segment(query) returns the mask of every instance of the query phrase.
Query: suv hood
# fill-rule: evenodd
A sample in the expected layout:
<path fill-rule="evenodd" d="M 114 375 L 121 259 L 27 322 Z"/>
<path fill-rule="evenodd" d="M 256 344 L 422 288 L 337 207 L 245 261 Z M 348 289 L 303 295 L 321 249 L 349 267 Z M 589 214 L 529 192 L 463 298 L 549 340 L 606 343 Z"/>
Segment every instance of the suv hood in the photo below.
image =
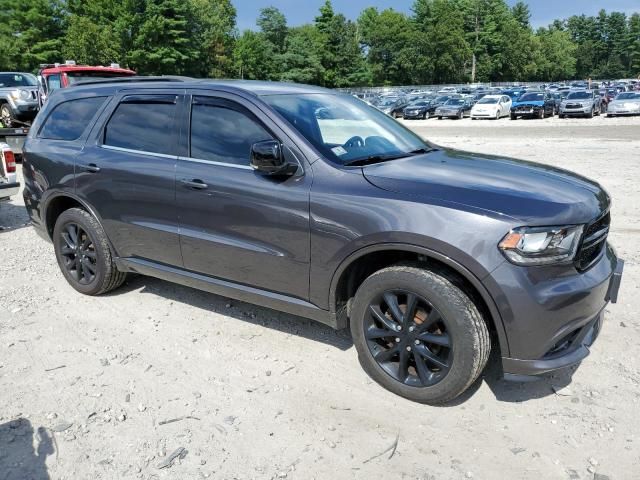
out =
<path fill-rule="evenodd" d="M 587 223 L 595 219 L 609 208 L 610 200 L 608 194 L 595 182 L 571 172 L 540 164 L 496 156 L 482 155 L 447 149 L 439 149 L 426 154 L 363 167 L 363 175 L 374 186 L 389 191 L 482 210 L 508 216 L 518 221 L 523 225 L 538 226 Z"/>

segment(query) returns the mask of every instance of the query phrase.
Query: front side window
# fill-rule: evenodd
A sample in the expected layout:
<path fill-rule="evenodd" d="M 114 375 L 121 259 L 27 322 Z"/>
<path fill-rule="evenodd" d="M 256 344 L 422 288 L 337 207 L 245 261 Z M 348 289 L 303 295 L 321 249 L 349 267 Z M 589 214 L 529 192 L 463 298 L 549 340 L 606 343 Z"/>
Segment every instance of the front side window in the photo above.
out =
<path fill-rule="evenodd" d="M 52 74 L 54 75 L 49 75 L 47 78 L 47 84 L 49 91 L 52 91 L 61 88 L 61 78 L 60 74 Z"/>
<path fill-rule="evenodd" d="M 105 101 L 106 97 L 89 97 L 69 101 L 59 104 L 55 107 L 47 118 L 40 132 L 40 138 L 71 141 L 78 139 L 82 134 L 94 116 Z"/>
<path fill-rule="evenodd" d="M 195 97 L 192 107 L 191 118 L 190 157 L 224 163 L 248 166 L 250 162 L 251 147 L 255 143 L 273 139 L 272 135 L 248 112 L 238 105 L 225 100 L 218 100 L 206 97 Z"/>
<path fill-rule="evenodd" d="M 320 152 L 329 160 L 341 164 L 354 164 L 360 162 L 371 162 L 411 155 L 432 148 L 419 137 L 388 116 L 374 108 L 345 95 L 326 93 L 286 95 L 266 95 L 261 98 L 281 115 Z M 314 113 L 324 108 L 329 110 L 334 114 L 329 118 L 319 117 Z"/>
<path fill-rule="evenodd" d="M 142 95 L 125 97 L 115 110 L 106 126 L 104 136 L 104 145 L 145 152 L 176 155 L 177 136 L 174 121 L 177 107 L 176 102 L 178 98 L 174 95 Z"/>

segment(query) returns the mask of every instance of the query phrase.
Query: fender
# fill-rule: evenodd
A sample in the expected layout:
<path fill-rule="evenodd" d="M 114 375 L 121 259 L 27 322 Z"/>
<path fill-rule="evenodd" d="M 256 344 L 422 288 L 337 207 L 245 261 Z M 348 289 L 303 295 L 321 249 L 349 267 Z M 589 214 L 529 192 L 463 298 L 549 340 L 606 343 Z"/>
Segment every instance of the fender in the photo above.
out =
<path fill-rule="evenodd" d="M 333 275 L 331 282 L 329 304 L 331 313 L 335 315 L 336 296 L 336 292 L 339 279 L 344 272 L 354 261 L 363 256 L 373 252 L 388 250 L 398 250 L 417 253 L 436 259 L 451 268 L 463 277 L 473 285 L 479 293 L 487 306 L 492 317 L 498 337 L 502 356 L 508 355 L 509 349 L 508 341 L 502 318 L 493 298 L 480 279 L 474 275 L 471 271 L 457 261 L 438 252 L 425 247 L 411 244 L 397 243 L 382 243 L 364 247 L 352 253 L 343 260 Z"/>
<path fill-rule="evenodd" d="M 42 220 L 44 229 L 50 240 L 52 239 L 47 227 L 47 212 L 51 202 L 56 198 L 67 197 L 76 201 L 90 214 L 97 220 L 104 232 L 104 229 L 101 217 L 94 208 L 83 199 L 73 192 L 66 190 L 55 190 L 50 193 L 46 191 L 47 197 L 41 199 L 42 209 Z M 107 235 L 107 240 L 115 258 L 119 257 L 119 256 L 114 246 Z"/>

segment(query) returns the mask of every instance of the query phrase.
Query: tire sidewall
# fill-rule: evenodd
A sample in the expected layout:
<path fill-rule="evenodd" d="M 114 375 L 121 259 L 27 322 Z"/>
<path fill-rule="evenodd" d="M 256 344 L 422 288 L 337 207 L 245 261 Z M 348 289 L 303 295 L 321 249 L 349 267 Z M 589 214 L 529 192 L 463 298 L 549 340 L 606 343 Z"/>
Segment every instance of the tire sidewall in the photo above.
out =
<path fill-rule="evenodd" d="M 105 254 L 98 240 L 100 232 L 96 231 L 96 226 L 100 228 L 96 221 L 87 213 L 78 209 L 71 209 L 62 213 L 56 222 L 53 234 L 53 240 L 56 259 L 63 275 L 69 284 L 76 290 L 82 293 L 91 295 L 100 291 L 105 282 L 105 277 L 107 272 Z M 95 277 L 91 283 L 85 285 L 77 282 L 66 269 L 60 250 L 60 234 L 69 223 L 74 223 L 80 226 L 90 238 L 94 246 L 96 253 L 96 265 L 97 271 Z"/>
<path fill-rule="evenodd" d="M 479 340 L 475 338 L 468 324 L 470 313 L 461 301 L 464 294 L 450 283 L 428 271 L 410 268 L 401 272 L 376 273 L 363 282 L 356 294 L 353 305 L 350 326 L 354 342 L 362 367 L 372 378 L 388 390 L 411 400 L 423 403 L 441 403 L 456 397 L 472 383 L 477 373 L 474 357 L 479 350 Z M 435 385 L 427 387 L 413 387 L 405 385 L 394 379 L 381 368 L 372 356 L 364 336 L 364 321 L 370 300 L 382 292 L 394 288 L 407 290 L 427 299 L 443 315 L 452 343 L 453 362 L 447 375 Z"/>

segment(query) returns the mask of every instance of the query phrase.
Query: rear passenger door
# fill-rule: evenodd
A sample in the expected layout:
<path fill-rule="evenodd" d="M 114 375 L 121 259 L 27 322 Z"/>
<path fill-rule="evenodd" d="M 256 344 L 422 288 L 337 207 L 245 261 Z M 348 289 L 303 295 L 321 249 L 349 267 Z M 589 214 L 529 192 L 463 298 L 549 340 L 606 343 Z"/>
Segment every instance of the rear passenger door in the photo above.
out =
<path fill-rule="evenodd" d="M 186 133 L 186 155 L 179 159 L 177 171 L 177 197 L 180 220 L 180 237 L 185 268 L 191 271 L 266 290 L 308 300 L 310 247 L 309 218 L 309 194 L 312 177 L 310 169 L 303 171 L 300 153 L 295 154 L 295 146 L 271 119 L 246 100 L 233 95 L 220 93 L 216 96 L 195 93 L 184 121 L 191 126 Z M 250 148 L 253 143 L 274 139 L 282 141 L 284 154 L 300 163 L 299 174 L 285 178 L 269 177 L 253 170 L 250 165 Z"/>
<path fill-rule="evenodd" d="M 76 190 L 78 195 L 86 200 L 96 211 L 119 257 L 132 257 L 175 266 L 182 266 L 178 232 L 178 222 L 175 198 L 175 172 L 177 160 L 179 133 L 179 110 L 183 107 L 184 91 L 131 91 L 118 95 L 100 118 L 85 149 L 76 164 Z"/>

